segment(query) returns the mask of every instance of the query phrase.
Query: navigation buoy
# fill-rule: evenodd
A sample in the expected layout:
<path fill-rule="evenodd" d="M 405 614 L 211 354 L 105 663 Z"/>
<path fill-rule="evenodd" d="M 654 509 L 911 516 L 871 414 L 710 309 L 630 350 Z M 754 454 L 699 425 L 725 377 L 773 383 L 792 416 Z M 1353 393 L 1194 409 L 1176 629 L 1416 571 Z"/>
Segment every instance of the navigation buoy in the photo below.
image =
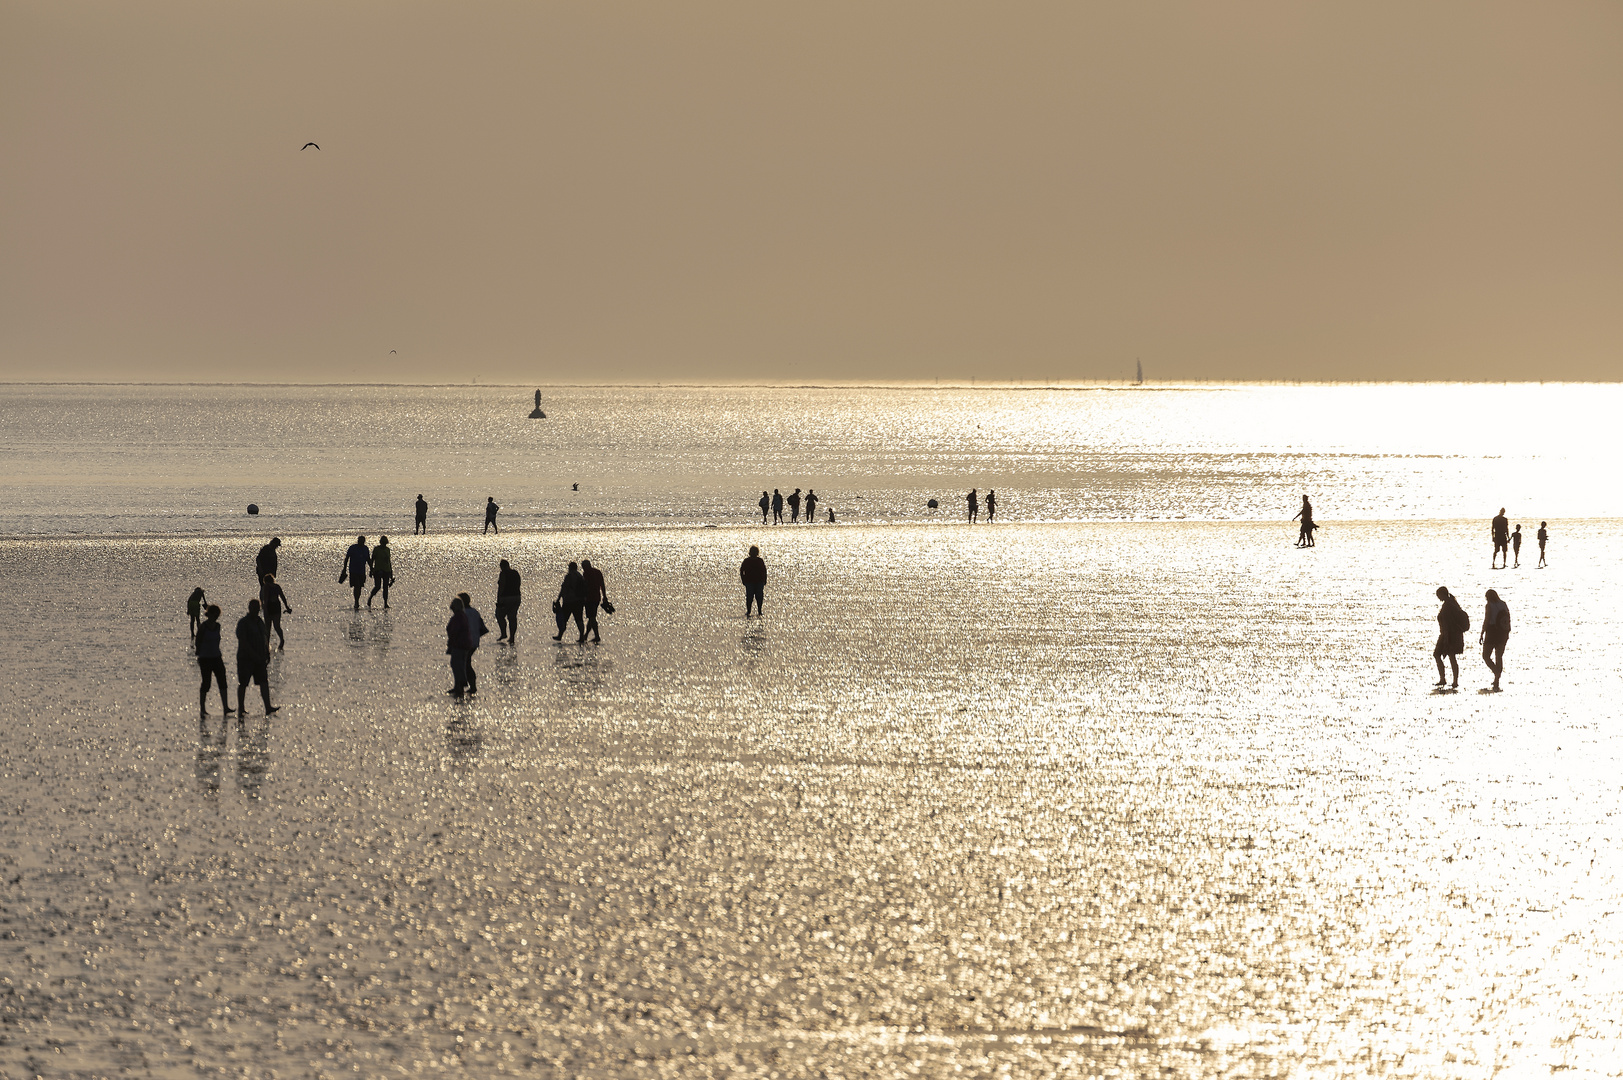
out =
<path fill-rule="evenodd" d="M 540 419 L 547 417 L 541 407 L 541 394 L 538 388 L 534 395 L 535 407 L 529 415 L 530 419 Z"/>
<path fill-rule="evenodd" d="M 939 509 L 939 501 L 933 498 L 927 501 L 927 508 L 932 509 Z"/>
<path fill-rule="evenodd" d="M 259 508 L 257 504 L 252 504 L 252 503 L 247 506 L 247 513 L 252 516 L 260 514 Z"/>

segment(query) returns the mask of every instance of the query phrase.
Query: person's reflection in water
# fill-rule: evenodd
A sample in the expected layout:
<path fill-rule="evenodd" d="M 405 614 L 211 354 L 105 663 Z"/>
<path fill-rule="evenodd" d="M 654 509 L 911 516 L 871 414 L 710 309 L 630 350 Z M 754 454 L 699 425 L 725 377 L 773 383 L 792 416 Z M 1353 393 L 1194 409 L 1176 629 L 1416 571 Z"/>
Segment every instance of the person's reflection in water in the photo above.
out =
<path fill-rule="evenodd" d="M 220 788 L 220 759 L 225 750 L 226 742 L 226 723 L 223 719 L 217 733 L 210 732 L 207 724 L 200 726 L 195 765 L 195 774 L 199 792 L 210 795 L 217 794 Z"/>
<path fill-rule="evenodd" d="M 478 756 L 484 748 L 484 740 L 481 732 L 470 726 L 464 719 L 458 718 L 448 722 L 445 729 L 446 750 L 454 761 L 467 762 Z"/>
<path fill-rule="evenodd" d="M 239 719 L 236 769 L 238 789 L 247 797 L 260 798 L 260 790 L 270 770 L 270 753 L 269 749 L 270 723 L 269 719 L 262 719 L 249 731 Z"/>

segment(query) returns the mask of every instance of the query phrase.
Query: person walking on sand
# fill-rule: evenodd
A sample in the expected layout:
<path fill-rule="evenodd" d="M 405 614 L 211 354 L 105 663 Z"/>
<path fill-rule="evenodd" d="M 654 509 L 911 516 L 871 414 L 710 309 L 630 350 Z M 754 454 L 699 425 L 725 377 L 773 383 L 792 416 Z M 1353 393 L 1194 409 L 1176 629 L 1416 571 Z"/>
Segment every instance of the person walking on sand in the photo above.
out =
<path fill-rule="evenodd" d="M 468 656 L 466 662 L 466 686 L 468 695 L 477 694 L 477 675 L 473 665 L 473 660 L 483 636 L 489 633 L 489 629 L 481 614 L 473 605 L 469 594 L 464 592 L 457 595 L 464 605 L 463 613 L 466 619 L 469 645 Z"/>
<path fill-rule="evenodd" d="M 969 524 L 973 524 L 977 522 L 979 515 L 979 502 L 977 489 L 972 489 L 966 497 L 967 515 Z"/>
<path fill-rule="evenodd" d="M 199 694 L 200 720 L 208 718 L 206 706 L 211 683 L 217 678 L 223 713 L 228 716 L 234 712 L 229 705 L 226 673 L 221 648 L 221 627 L 219 621 L 221 610 L 217 605 L 208 605 L 205 612 L 205 619 L 200 625 L 195 638 L 194 650 L 202 678 Z"/>
<path fill-rule="evenodd" d="M 519 608 L 522 602 L 520 574 L 511 567 L 508 560 L 502 559 L 499 563 L 495 613 L 499 631 L 498 643 L 504 640 L 512 644 L 516 643 Z"/>
<path fill-rule="evenodd" d="M 1439 636 L 1433 653 L 1439 677 L 1436 686 L 1444 686 L 1447 682 L 1444 671 L 1444 656 L 1451 663 L 1453 676 L 1452 689 L 1458 689 L 1459 667 L 1458 657 L 1464 650 L 1464 634 L 1469 628 L 1469 617 L 1452 594 L 1444 587 L 1440 586 L 1436 591 L 1436 597 L 1443 602 L 1437 614 Z"/>
<path fill-rule="evenodd" d="M 187 610 L 189 618 L 191 638 L 195 641 L 203 616 L 203 612 L 206 605 L 206 595 L 204 589 L 199 585 L 189 597 L 187 603 Z"/>
<path fill-rule="evenodd" d="M 598 626 L 597 617 L 600 606 L 608 605 L 605 580 L 601 571 L 593 566 L 589 559 L 583 559 L 581 573 L 583 584 L 585 601 L 584 608 L 586 617 L 585 632 L 591 633 L 594 643 L 600 643 L 601 639 Z M 606 610 L 612 610 L 611 604 Z"/>
<path fill-rule="evenodd" d="M 1509 545 L 1509 525 L 1503 506 L 1492 520 L 1490 528 L 1493 541 L 1493 554 L 1490 569 L 1505 568 L 1509 561 L 1508 549 Z M 1503 556 L 1503 565 L 1501 565 L 1501 556 Z"/>
<path fill-rule="evenodd" d="M 763 521 L 763 525 L 768 524 L 768 516 L 771 504 L 771 501 L 764 489 L 757 504 L 762 513 Z"/>
<path fill-rule="evenodd" d="M 1543 568 L 1547 566 L 1546 557 L 1546 547 L 1548 540 L 1547 522 L 1541 521 L 1536 537 L 1539 547 L 1539 561 L 1536 568 Z"/>
<path fill-rule="evenodd" d="M 279 573 L 278 550 L 282 543 L 279 537 L 274 537 L 257 552 L 255 564 L 256 570 L 256 580 L 262 581 L 266 575 L 275 575 Z"/>
<path fill-rule="evenodd" d="M 993 523 L 995 520 L 997 501 L 995 490 L 989 490 L 988 494 L 985 501 L 987 523 Z"/>
<path fill-rule="evenodd" d="M 1312 535 L 1315 528 L 1313 521 L 1313 509 L 1308 497 L 1305 493 L 1302 497 L 1302 507 L 1292 519 L 1294 521 L 1300 519 L 1301 524 L 1296 547 L 1305 547 L 1312 546 Z"/>
<path fill-rule="evenodd" d="M 485 508 L 485 520 L 482 535 L 494 530 L 499 536 L 499 529 L 496 522 L 496 516 L 500 509 L 491 496 L 487 496 L 487 504 Z"/>
<path fill-rule="evenodd" d="M 1514 558 L 1514 568 L 1519 568 L 1519 555 L 1522 544 L 1522 539 L 1521 526 L 1516 524 L 1510 538 L 1512 551 Z"/>
<path fill-rule="evenodd" d="M 1479 633 L 1479 642 L 1483 647 L 1483 660 L 1494 675 L 1492 690 L 1499 690 L 1504 665 L 1503 656 L 1511 629 L 1511 619 L 1508 606 L 1494 589 L 1488 589 L 1485 595 L 1486 600 L 1483 624 Z"/>
<path fill-rule="evenodd" d="M 813 489 L 808 489 L 805 499 L 805 521 L 808 523 L 815 523 L 815 515 L 818 498 Z"/>
<path fill-rule="evenodd" d="M 383 609 L 389 610 L 389 590 L 394 582 L 392 570 L 392 552 L 389 546 L 388 536 L 380 536 L 377 546 L 373 549 L 371 571 L 373 582 L 373 587 L 367 598 L 367 607 L 372 608 L 373 599 L 381 590 L 383 598 Z"/>
<path fill-rule="evenodd" d="M 260 593 L 261 610 L 266 628 L 267 648 L 270 633 L 273 629 L 277 636 L 279 651 L 285 647 L 285 638 L 281 625 L 281 616 L 284 610 L 292 614 L 291 606 L 281 586 L 277 584 L 274 575 L 266 574 L 262 581 Z"/>
<path fill-rule="evenodd" d="M 239 718 L 245 715 L 245 696 L 249 682 L 258 682 L 266 716 L 275 713 L 280 708 L 272 705 L 268 688 L 268 636 L 260 611 L 260 601 L 249 600 L 247 614 L 236 624 L 237 650 L 236 662 L 238 683 L 237 690 L 237 711 Z"/>
<path fill-rule="evenodd" d="M 447 652 L 454 678 L 454 687 L 447 693 L 460 700 L 464 695 L 466 687 L 467 664 L 469 649 L 468 621 L 464 613 L 464 605 L 460 597 L 454 597 L 450 603 L 451 616 L 446 626 L 447 642 Z"/>
<path fill-rule="evenodd" d="M 579 633 L 577 644 L 586 642 L 586 635 L 583 612 L 586 589 L 577 562 L 571 561 L 555 601 L 557 614 L 558 632 L 553 639 L 559 642 L 570 618 L 574 619 Z"/>
<path fill-rule="evenodd" d="M 364 587 L 368 569 L 372 562 L 372 556 L 366 544 L 366 536 L 359 535 L 356 542 L 346 550 L 344 563 L 338 580 L 341 585 L 348 580 L 352 588 L 354 599 L 354 610 L 359 611 L 361 593 Z"/>
<path fill-rule="evenodd" d="M 783 523 L 783 509 L 784 501 L 783 497 L 778 489 L 774 489 L 771 502 L 773 514 L 773 524 L 779 524 Z"/>
<path fill-rule="evenodd" d="M 428 504 L 421 493 L 416 497 L 415 508 L 415 518 L 414 535 L 420 534 L 426 534 L 426 522 L 428 510 Z"/>
<path fill-rule="evenodd" d="M 756 616 L 761 616 L 765 585 L 767 581 L 767 571 L 765 562 L 760 556 L 758 546 L 750 546 L 748 557 L 740 564 L 740 579 L 746 594 L 746 619 L 750 618 L 750 609 L 753 602 Z"/>
<path fill-rule="evenodd" d="M 790 519 L 791 523 L 795 523 L 799 521 L 799 513 L 801 502 L 800 488 L 796 488 L 792 494 L 787 497 L 786 501 L 790 509 Z"/>

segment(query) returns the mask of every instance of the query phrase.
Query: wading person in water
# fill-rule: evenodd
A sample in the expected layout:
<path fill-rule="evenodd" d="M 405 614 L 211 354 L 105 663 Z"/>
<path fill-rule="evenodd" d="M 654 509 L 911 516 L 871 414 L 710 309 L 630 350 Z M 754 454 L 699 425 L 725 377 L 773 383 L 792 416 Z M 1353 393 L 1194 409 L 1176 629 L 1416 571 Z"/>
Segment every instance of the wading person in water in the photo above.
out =
<path fill-rule="evenodd" d="M 1519 555 L 1522 544 L 1522 538 L 1521 527 L 1518 523 L 1514 528 L 1510 538 L 1511 542 L 1511 546 L 1514 558 L 1514 567 L 1519 569 Z"/>
<path fill-rule="evenodd" d="M 995 490 L 989 490 L 988 494 L 985 501 L 986 509 L 987 522 L 992 524 L 995 520 L 997 501 Z"/>
<path fill-rule="evenodd" d="M 189 618 L 191 638 L 195 640 L 203 615 L 203 611 L 206 605 L 206 595 L 204 589 L 200 586 L 194 589 L 187 602 L 187 610 Z"/>
<path fill-rule="evenodd" d="M 1459 665 L 1458 658 L 1464 648 L 1464 634 L 1469 628 L 1469 617 L 1445 587 L 1439 587 L 1436 591 L 1436 597 L 1443 602 L 1437 614 L 1439 636 L 1433 653 L 1439 677 L 1436 685 L 1440 687 L 1447 683 L 1444 671 L 1444 657 L 1448 657 L 1452 670 L 1452 688 L 1458 689 Z"/>
<path fill-rule="evenodd" d="M 258 682 L 266 716 L 271 715 L 280 708 L 272 705 L 268 688 L 268 636 L 260 611 L 259 600 L 250 600 L 247 613 L 236 625 L 236 635 L 238 644 L 236 660 L 238 684 L 237 694 L 239 719 L 244 713 L 246 690 L 250 682 Z"/>
<path fill-rule="evenodd" d="M 979 510 L 978 489 L 972 489 L 966 497 L 968 523 L 973 524 L 977 522 L 979 514 Z"/>
<path fill-rule="evenodd" d="M 771 500 L 764 490 L 757 504 L 762 513 L 763 521 L 763 525 L 768 524 L 768 516 L 771 504 Z"/>
<path fill-rule="evenodd" d="M 350 545 L 345 554 L 345 561 L 338 580 L 341 585 L 348 580 L 352 588 L 354 600 L 354 610 L 359 610 L 361 593 L 364 588 L 368 569 L 372 562 L 372 556 L 366 544 L 365 535 L 359 535 L 355 544 Z"/>
<path fill-rule="evenodd" d="M 584 607 L 586 618 L 585 631 L 590 633 L 594 642 L 601 642 L 597 619 L 600 606 L 607 602 L 605 580 L 601 571 L 594 567 L 590 560 L 582 560 L 582 578 L 585 598 Z"/>
<path fill-rule="evenodd" d="M 1490 528 L 1493 542 L 1493 554 L 1490 565 L 1491 569 L 1503 568 L 1508 565 L 1509 525 L 1504 508 L 1500 508 L 1499 513 L 1492 520 Z M 1503 556 L 1503 565 L 1501 565 L 1501 556 Z"/>
<path fill-rule="evenodd" d="M 466 683 L 468 695 L 477 694 L 477 675 L 473 665 L 473 660 L 482 639 L 489 629 L 482 616 L 472 604 L 470 594 L 460 592 L 457 597 L 463 602 L 463 613 L 466 619 L 469 648 L 466 663 Z"/>
<path fill-rule="evenodd" d="M 1295 546 L 1300 547 L 1312 546 L 1313 532 L 1316 527 L 1313 521 L 1313 509 L 1307 495 L 1305 493 L 1302 498 L 1302 508 L 1292 517 L 1292 521 L 1300 519 L 1301 524 L 1298 539 Z"/>
<path fill-rule="evenodd" d="M 421 492 L 417 497 L 415 504 L 415 520 L 414 535 L 421 533 L 426 535 L 426 521 L 428 510 L 428 506 Z"/>
<path fill-rule="evenodd" d="M 195 640 L 194 649 L 202 678 L 199 694 L 200 720 L 208 716 L 206 705 L 211 682 L 217 679 L 224 714 L 230 716 L 233 711 L 228 704 L 226 672 L 221 649 L 219 618 L 222 610 L 217 606 L 209 605 L 206 609 L 206 618 L 200 625 Z"/>
<path fill-rule="evenodd" d="M 1496 590 L 1488 589 L 1485 595 L 1486 600 L 1483 624 L 1479 633 L 1479 640 L 1483 648 L 1483 660 L 1494 676 L 1492 689 L 1501 690 L 1500 681 L 1503 671 L 1503 656 L 1511 628 L 1511 619 L 1507 604 L 1501 600 Z"/>
<path fill-rule="evenodd" d="M 498 643 L 504 640 L 515 644 L 518 619 L 518 612 L 522 602 L 521 589 L 521 576 L 516 570 L 512 569 L 508 560 L 504 559 L 499 562 L 496 606 L 495 611 L 499 632 Z"/>
<path fill-rule="evenodd" d="M 813 489 L 808 489 L 805 499 L 805 521 L 809 523 L 815 523 L 815 515 L 818 498 Z"/>
<path fill-rule="evenodd" d="M 779 524 L 783 523 L 783 497 L 778 489 L 774 489 L 771 503 L 773 514 L 773 524 Z"/>
<path fill-rule="evenodd" d="M 1539 561 L 1537 565 L 1538 568 L 1543 568 L 1547 566 L 1545 555 L 1548 539 L 1547 522 L 1541 521 L 1539 529 L 1536 535 L 1539 547 Z"/>
<path fill-rule="evenodd" d="M 458 597 L 450 601 L 451 616 L 446 626 L 447 640 L 447 651 L 454 678 L 454 686 L 448 693 L 459 700 L 465 695 L 467 662 L 469 651 L 468 621 L 465 616 L 463 601 Z"/>
<path fill-rule="evenodd" d="M 746 618 L 750 618 L 750 609 L 753 602 L 756 616 L 762 615 L 762 605 L 767 577 L 767 569 L 757 546 L 750 546 L 748 557 L 742 561 L 740 568 L 740 579 L 746 594 Z"/>
<path fill-rule="evenodd" d="M 279 538 L 274 537 L 260 549 L 256 557 L 256 580 L 262 581 L 267 574 L 272 575 L 279 573 L 278 550 L 282 543 Z"/>
<path fill-rule="evenodd" d="M 281 586 L 277 584 L 273 575 L 267 574 L 263 579 L 260 592 L 261 611 L 266 627 L 267 648 L 270 634 L 273 629 L 278 639 L 278 649 L 285 648 L 285 638 L 281 625 L 281 616 L 284 610 L 291 614 L 292 609 Z"/>
<path fill-rule="evenodd" d="M 499 529 L 496 523 L 496 517 L 500 508 L 494 501 L 493 497 L 487 496 L 487 504 L 485 510 L 485 520 L 482 535 L 493 530 L 499 535 Z"/>
<path fill-rule="evenodd" d="M 395 580 L 392 571 L 392 555 L 387 536 L 380 536 L 378 544 L 373 550 L 371 571 L 373 582 L 373 587 L 367 598 L 367 607 L 371 607 L 374 599 L 381 589 L 383 599 L 383 606 L 386 611 L 389 607 L 389 590 Z"/>
<path fill-rule="evenodd" d="M 586 639 L 583 611 L 586 591 L 585 584 L 577 563 L 571 560 L 556 599 L 558 633 L 553 637 L 560 642 L 569 619 L 573 618 L 579 632 L 577 643 L 584 643 Z"/>
<path fill-rule="evenodd" d="M 800 488 L 796 488 L 792 494 L 787 497 L 786 501 L 790 509 L 790 519 L 791 523 L 798 522 L 801 502 Z"/>

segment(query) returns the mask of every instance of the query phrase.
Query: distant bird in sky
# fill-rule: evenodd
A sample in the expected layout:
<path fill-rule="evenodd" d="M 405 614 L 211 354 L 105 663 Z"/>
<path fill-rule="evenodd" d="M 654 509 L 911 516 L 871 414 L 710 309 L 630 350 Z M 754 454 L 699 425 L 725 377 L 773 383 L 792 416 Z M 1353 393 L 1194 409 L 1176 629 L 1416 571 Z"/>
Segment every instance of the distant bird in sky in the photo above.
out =
<path fill-rule="evenodd" d="M 301 151 L 308 148 L 313 147 L 319 150 L 321 149 L 319 145 L 313 142 L 307 142 L 302 148 L 301 146 Z"/>

